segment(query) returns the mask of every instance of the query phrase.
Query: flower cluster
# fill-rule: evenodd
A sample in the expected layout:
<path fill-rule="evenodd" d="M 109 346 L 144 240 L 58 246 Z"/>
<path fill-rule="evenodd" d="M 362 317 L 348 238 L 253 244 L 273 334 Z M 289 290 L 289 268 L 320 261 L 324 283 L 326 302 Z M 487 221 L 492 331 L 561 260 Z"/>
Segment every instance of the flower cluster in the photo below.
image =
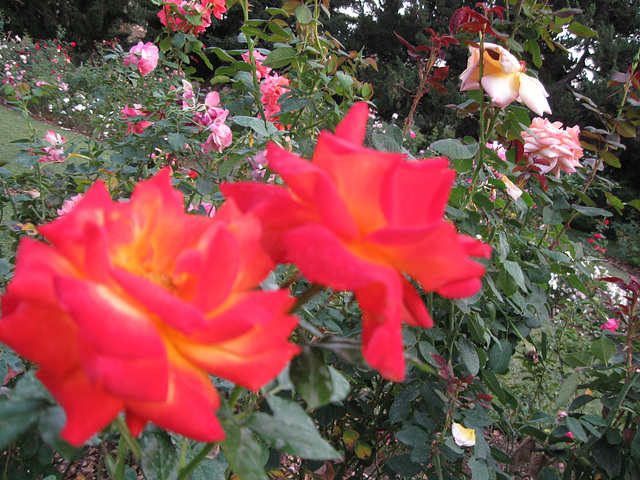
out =
<path fill-rule="evenodd" d="M 260 90 L 262 94 L 261 101 L 263 103 L 267 119 L 273 122 L 277 122 L 279 120 L 280 106 L 279 101 L 280 97 L 288 91 L 287 86 L 291 82 L 286 78 L 275 73 L 266 77 L 260 85 Z"/>
<path fill-rule="evenodd" d="M 232 141 L 232 131 L 225 122 L 229 113 L 226 109 L 219 107 L 220 99 L 218 92 L 212 91 L 207 94 L 203 103 L 204 111 L 200 112 L 196 111 L 194 114 L 196 122 L 204 127 L 208 127 L 211 133 L 202 147 L 205 151 L 209 151 L 213 150 L 220 153 L 222 150 L 230 145 Z"/>
<path fill-rule="evenodd" d="M 173 31 L 177 31 L 194 35 L 202 34 L 211 24 L 211 14 L 220 19 L 227 10 L 224 0 L 164 0 L 162 9 L 158 14 L 160 20 L 163 25 L 168 27 Z"/>

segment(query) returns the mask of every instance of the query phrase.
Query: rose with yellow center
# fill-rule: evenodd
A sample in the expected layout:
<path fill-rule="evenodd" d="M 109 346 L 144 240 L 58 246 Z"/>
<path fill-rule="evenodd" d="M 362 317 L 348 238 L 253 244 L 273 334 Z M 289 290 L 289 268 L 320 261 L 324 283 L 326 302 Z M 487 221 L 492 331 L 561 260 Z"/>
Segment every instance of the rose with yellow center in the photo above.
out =
<path fill-rule="evenodd" d="M 0 322 L 0 340 L 39 366 L 38 376 L 64 408 L 68 419 L 61 436 L 71 443 L 78 446 L 124 411 L 131 433 L 138 435 L 147 422 L 203 442 L 223 439 L 224 433 L 215 413 L 220 401 L 208 375 L 220 376 L 254 391 L 275 377 L 299 349 L 287 341 L 297 319 L 288 314 L 293 302 L 286 291 L 263 291 L 255 289 L 274 265 L 260 246 L 261 226 L 256 219 L 242 214 L 230 201 L 212 218 L 185 214 L 182 195 L 171 187 L 168 169 L 136 187 L 129 202 L 113 202 L 102 183 L 95 184 L 73 210 L 37 230 L 48 242 L 24 238 L 18 252 L 15 276 L 2 299 L 3 318 Z"/>

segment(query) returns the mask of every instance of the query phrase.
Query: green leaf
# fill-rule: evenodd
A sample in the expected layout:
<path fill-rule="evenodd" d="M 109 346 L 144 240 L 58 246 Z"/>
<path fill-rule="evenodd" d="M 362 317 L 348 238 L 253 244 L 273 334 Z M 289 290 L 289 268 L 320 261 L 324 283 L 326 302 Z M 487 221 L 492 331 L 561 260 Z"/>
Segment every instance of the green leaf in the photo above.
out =
<path fill-rule="evenodd" d="M 222 449 L 233 473 L 242 480 L 270 480 L 264 471 L 264 466 L 268 458 L 268 453 L 265 458 L 263 446 L 255 439 L 251 431 L 245 427 L 240 427 L 231 421 L 224 422 L 226 439 L 221 443 Z"/>
<path fill-rule="evenodd" d="M 590 349 L 591 353 L 604 364 L 606 365 L 611 358 L 614 354 L 616 349 L 615 345 L 607 338 L 602 337 L 592 341 Z"/>
<path fill-rule="evenodd" d="M 329 365 L 329 370 L 331 375 L 331 379 L 333 386 L 333 392 L 329 402 L 340 402 L 346 398 L 351 390 L 351 386 L 349 380 L 341 373 L 337 370 L 330 366 Z"/>
<path fill-rule="evenodd" d="M 404 454 L 392 457 L 386 462 L 386 466 L 390 468 L 390 469 L 406 478 L 412 477 L 418 473 L 422 470 L 422 466 L 420 464 L 412 462 L 409 454 Z"/>
<path fill-rule="evenodd" d="M 630 454 L 631 458 L 640 458 L 640 435 L 637 430 L 636 433 L 630 447 Z"/>
<path fill-rule="evenodd" d="M 333 385 L 331 373 L 325 361 L 323 352 L 319 349 L 306 345 L 302 347 L 302 352 L 293 359 L 290 366 L 289 373 L 292 382 L 297 392 L 300 394 L 307 404 L 308 409 L 313 409 L 330 402 L 333 394 Z"/>
<path fill-rule="evenodd" d="M 478 143 L 464 144 L 459 139 L 444 139 L 433 142 L 430 146 L 430 149 L 439 152 L 439 153 L 452 159 L 462 159 L 473 158 L 477 152 L 479 147 Z"/>
<path fill-rule="evenodd" d="M 575 392 L 577 388 L 579 381 L 579 373 L 574 373 L 565 379 L 560 387 L 556 401 L 557 405 L 561 406 L 571 399 Z"/>
<path fill-rule="evenodd" d="M 263 65 L 272 68 L 281 68 L 287 66 L 296 60 L 297 55 L 297 51 L 291 47 L 280 47 L 275 49 L 270 53 L 268 54 L 267 59 L 263 61 Z"/>
<path fill-rule="evenodd" d="M 429 434 L 422 429 L 416 426 L 409 425 L 404 427 L 399 431 L 395 435 L 396 439 L 402 443 L 409 446 L 417 446 L 428 443 L 430 440 Z"/>
<path fill-rule="evenodd" d="M 610 478 L 617 476 L 620 471 L 622 464 L 621 451 L 618 446 L 609 444 L 605 436 L 596 442 L 595 442 L 590 451 L 597 465 L 605 470 Z"/>
<path fill-rule="evenodd" d="M 171 133 L 167 135 L 167 140 L 171 147 L 176 151 L 182 149 L 187 141 L 183 134 L 177 133 Z"/>
<path fill-rule="evenodd" d="M 631 201 L 625 204 L 633 207 L 640 211 L 640 199 L 635 199 Z"/>
<path fill-rule="evenodd" d="M 563 223 L 563 221 L 561 213 L 549 206 L 545 206 L 543 209 L 543 213 L 542 220 L 545 224 L 550 225 L 557 225 Z"/>
<path fill-rule="evenodd" d="M 228 464 L 223 455 L 218 454 L 215 458 L 206 458 L 195 467 L 189 477 L 190 480 L 226 480 L 226 471 Z"/>
<path fill-rule="evenodd" d="M 35 424 L 40 414 L 52 405 L 48 402 L 41 399 L 31 399 L 21 398 L 10 401 L 0 403 L 0 451 L 5 448 L 21 434 L 26 431 Z"/>
<path fill-rule="evenodd" d="M 617 156 L 608 151 L 600 151 L 599 154 L 603 161 L 609 165 L 618 168 L 622 167 L 621 166 L 620 162 Z"/>
<path fill-rule="evenodd" d="M 599 208 L 583 206 L 574 204 L 571 207 L 578 212 L 586 216 L 590 216 L 591 217 L 596 216 L 600 216 L 609 217 L 613 216 L 613 213 L 603 209 Z"/>
<path fill-rule="evenodd" d="M 282 452 L 308 459 L 317 460 L 336 460 L 341 458 L 340 454 L 326 441 L 321 437 L 312 421 L 297 403 L 275 396 L 270 396 L 266 399 L 274 414 L 273 416 L 260 412 L 254 414 L 249 423 L 249 427 L 272 447 Z"/>
<path fill-rule="evenodd" d="M 414 386 L 408 386 L 401 391 L 395 398 L 389 410 L 389 420 L 392 425 L 408 417 L 411 409 L 411 402 L 420 395 L 420 389 Z"/>
<path fill-rule="evenodd" d="M 533 62 L 536 67 L 539 68 L 542 66 L 542 60 L 538 43 L 534 40 L 530 40 L 525 43 L 530 54 L 531 52 Z"/>
<path fill-rule="evenodd" d="M 391 137 L 383 134 L 375 133 L 372 136 L 372 141 L 373 145 L 377 150 L 391 152 L 401 152 L 402 150 L 401 146 Z"/>
<path fill-rule="evenodd" d="M 468 374 L 473 376 L 477 375 L 480 367 L 478 355 L 474 346 L 467 338 L 461 337 L 456 341 L 456 345 L 460 354 L 461 358 L 467 369 Z"/>
<path fill-rule="evenodd" d="M 527 290 L 523 273 L 520 266 L 517 262 L 507 260 L 502 264 L 509 275 L 522 290 L 526 292 Z"/>
<path fill-rule="evenodd" d="M 472 480 L 489 480 L 489 472 L 485 462 L 476 458 L 470 458 L 468 464 L 471 470 L 472 474 Z"/>
<path fill-rule="evenodd" d="M 597 32 L 586 26 L 574 21 L 570 24 L 568 28 L 569 32 L 580 37 L 588 38 L 598 36 Z"/>
<path fill-rule="evenodd" d="M 565 423 L 568 429 L 573 433 L 575 438 L 581 441 L 586 442 L 588 439 L 587 435 L 578 419 L 571 417 L 565 417 Z"/>
<path fill-rule="evenodd" d="M 294 13 L 298 22 L 302 25 L 307 25 L 313 21 L 313 16 L 311 10 L 304 4 L 299 4 L 295 9 Z"/>
<path fill-rule="evenodd" d="M 141 466 L 145 479 L 152 480 L 172 480 L 177 478 L 177 469 L 179 460 L 178 455 L 169 434 L 159 429 L 153 428 L 145 431 L 140 440 L 141 454 Z"/>
<path fill-rule="evenodd" d="M 489 364 L 491 371 L 495 374 L 505 374 L 508 370 L 509 364 L 512 353 L 512 345 L 508 340 L 502 339 L 493 345 L 489 352 Z"/>
<path fill-rule="evenodd" d="M 261 136 L 270 137 L 278 132 L 277 128 L 270 122 L 266 122 L 263 120 L 255 117 L 243 116 L 234 116 L 230 119 L 236 124 L 242 126 L 249 127 Z"/>

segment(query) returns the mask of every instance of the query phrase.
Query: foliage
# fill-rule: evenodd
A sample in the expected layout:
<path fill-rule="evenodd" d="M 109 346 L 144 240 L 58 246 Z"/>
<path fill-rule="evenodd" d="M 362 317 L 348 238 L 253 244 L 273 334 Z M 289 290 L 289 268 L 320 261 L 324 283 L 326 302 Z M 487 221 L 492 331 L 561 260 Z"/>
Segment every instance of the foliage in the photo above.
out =
<path fill-rule="evenodd" d="M 640 201 L 612 194 L 613 184 L 599 175 L 602 163 L 617 169 L 626 138 L 635 140 L 638 100 L 637 59 L 611 80 L 618 93 L 613 109 L 578 92 L 573 110 L 588 109 L 599 124 L 581 129 L 585 160 L 574 174 L 548 175 L 523 152 L 532 121 L 524 104 L 494 105 L 481 84 L 461 98 L 454 79 L 464 68 L 467 41 L 484 50 L 484 42 L 501 44 L 528 64 L 528 72 L 518 71 L 519 79 L 537 69 L 545 86 L 547 49 L 562 50 L 559 34 L 567 28 L 577 39 L 594 37 L 595 32 L 579 22 L 577 9 L 552 11 L 548 5 L 531 1 L 505 3 L 506 11 L 481 7 L 463 10 L 465 20 L 448 35 L 438 27 L 427 33 L 398 17 L 399 3 L 386 1 L 377 8 L 380 21 L 394 22 L 395 28 L 378 30 L 376 41 L 395 45 L 396 53 L 408 50 L 419 64 L 415 83 L 410 84 L 418 125 L 419 105 L 427 89 L 451 94 L 451 112 L 478 124 L 478 138 L 453 139 L 443 115 L 422 113 L 439 125 L 428 144 L 420 132 L 412 139 L 410 105 L 390 122 L 373 117 L 365 139 L 371 161 L 394 153 L 410 161 L 427 156 L 446 155 L 457 173 L 445 212 L 460 233 L 493 247 L 480 290 L 451 300 L 417 285 L 420 304 L 433 318 L 434 328 L 402 327 L 406 380 L 394 383 L 372 370 L 360 348 L 370 340 L 361 319 L 372 312 L 361 291 L 336 291 L 308 282 L 295 265 L 282 263 L 260 285 L 264 291 L 285 287 L 295 298 L 299 326 L 291 337 L 301 351 L 280 374 L 257 391 L 246 390 L 221 377 L 212 378 L 221 398 L 217 414 L 226 435 L 220 444 L 200 443 L 149 425 L 136 440 L 120 415 L 91 442 L 103 446 L 105 465 L 113 478 L 129 478 L 133 461 L 147 478 L 240 478 L 246 480 L 314 475 L 324 478 L 510 478 L 526 467 L 531 478 L 633 478 L 640 473 L 638 320 L 636 279 L 604 279 L 594 273 L 602 254 L 565 235 L 573 223 L 589 217 L 597 230 L 616 214 L 638 208 Z M 379 71 L 394 75 L 394 58 L 368 56 L 359 48 L 348 48 L 321 27 L 330 12 L 326 2 L 287 2 L 254 15 L 246 1 L 227 5 L 242 24 L 236 46 L 208 44 L 206 35 L 167 30 L 156 40 L 162 53 L 158 68 L 146 77 L 122 61 L 128 53 L 117 43 L 104 45 L 101 59 L 52 77 L 42 67 L 66 48 L 61 45 L 50 58 L 29 39 L 8 39 L 3 42 L 14 81 L 5 85 L 6 100 L 26 117 L 34 107 L 69 113 L 63 98 L 83 98 L 76 122 L 91 122 L 97 138 L 58 145 L 31 132 L 17 143 L 16 169 L 0 168 L 3 246 L 0 273 L 6 285 L 12 278 L 18 242 L 25 237 L 40 238 L 36 227 L 63 216 L 70 200 L 100 178 L 114 200 L 128 201 L 137 184 L 169 165 L 174 186 L 184 195 L 185 209 L 204 216 L 226 203 L 218 185 L 252 179 L 263 193 L 280 191 L 289 174 L 275 175 L 277 155 L 312 157 L 320 130 L 333 130 L 357 101 L 378 99 L 363 74 Z M 7 473 L 62 476 L 51 468 L 51 448 L 72 461 L 79 453 L 59 437 L 64 413 L 32 373 L 36 367 L 2 346 L 1 361 L 0 439 Z M 475 446 L 456 444 L 453 423 L 475 431 Z M 196 62 L 215 68 L 208 84 L 194 80 Z M 56 148 L 63 148 L 64 164 L 38 161 Z M 451 74 L 446 85 L 440 65 L 445 45 Z M 454 8 L 438 1 L 448 27 Z M 330 198 L 322 187 L 304 203 Z M 611 318 L 621 326 L 616 331 L 600 328 Z M 15 71 L 21 63 L 27 67 L 21 79 Z M 186 19 L 191 26 L 203 21 L 196 16 Z M 433 265 L 434 276 L 449 265 Z M 359 257 L 370 260 L 372 252 L 363 250 Z M 343 138 L 350 152 L 360 150 Z M 12 308 L 7 295 L 2 308 Z"/>

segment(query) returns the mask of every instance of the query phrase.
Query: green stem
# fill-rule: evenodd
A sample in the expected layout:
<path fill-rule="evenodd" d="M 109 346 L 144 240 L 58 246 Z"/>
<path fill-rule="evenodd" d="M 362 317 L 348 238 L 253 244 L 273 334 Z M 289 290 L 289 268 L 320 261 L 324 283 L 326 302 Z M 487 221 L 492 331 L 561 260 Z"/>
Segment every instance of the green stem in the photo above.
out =
<path fill-rule="evenodd" d="M 193 471 L 206 457 L 209 454 L 216 444 L 217 443 L 207 443 L 192 459 L 184 468 L 180 469 L 176 480 L 187 480 Z"/>
<path fill-rule="evenodd" d="M 138 441 L 132 436 L 130 431 L 124 419 L 125 417 L 118 415 L 115 420 L 115 424 L 122 437 L 127 445 L 131 450 L 136 459 L 141 459 L 142 456 L 140 447 Z"/>

